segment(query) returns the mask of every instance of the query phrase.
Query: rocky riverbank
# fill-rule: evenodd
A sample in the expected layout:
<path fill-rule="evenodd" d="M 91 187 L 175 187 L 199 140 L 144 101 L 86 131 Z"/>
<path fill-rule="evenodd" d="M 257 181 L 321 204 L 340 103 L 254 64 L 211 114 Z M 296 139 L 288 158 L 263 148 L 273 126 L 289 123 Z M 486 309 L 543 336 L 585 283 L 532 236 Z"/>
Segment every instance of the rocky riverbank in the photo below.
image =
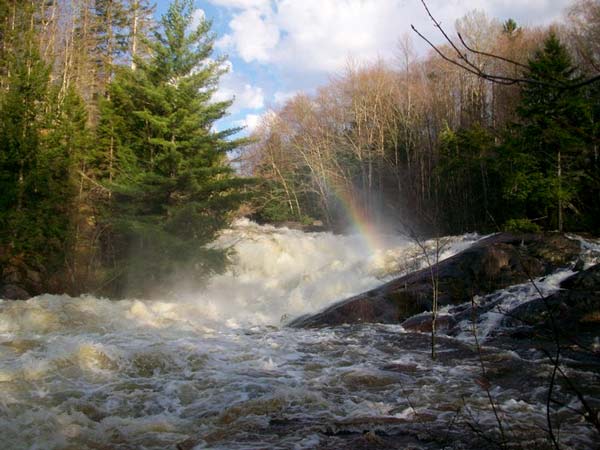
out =
<path fill-rule="evenodd" d="M 387 251 L 367 260 L 360 237 L 324 233 L 310 234 L 247 223 L 223 236 L 219 244 L 237 251 L 230 272 L 216 278 L 201 298 L 111 301 L 93 296 L 42 295 L 33 301 L 0 301 L 0 395 L 8 401 L 0 410 L 3 416 L 2 439 L 5 448 L 110 448 L 187 449 L 203 447 L 235 449 L 261 448 L 286 449 L 421 449 L 552 448 L 547 431 L 549 415 L 559 435 L 560 448 L 595 449 L 598 435 L 589 419 L 597 416 L 582 410 L 579 393 L 593 412 L 599 410 L 600 384 L 596 343 L 589 291 L 597 291 L 597 273 L 591 264 L 600 256 L 597 246 L 589 246 L 596 254 L 582 255 L 579 240 L 517 239 L 513 245 L 507 236 L 482 239 L 473 236 L 453 237 L 443 255 L 456 255 L 459 250 L 496 241 L 495 247 L 458 257 L 446 271 L 445 286 L 458 285 L 449 276 L 463 267 L 489 262 L 490 279 L 477 272 L 468 281 L 480 290 L 464 304 L 447 304 L 439 314 L 435 360 L 432 356 L 427 313 L 411 317 L 421 324 L 412 328 L 398 319 L 392 325 L 367 323 L 303 329 L 277 326 L 284 311 L 317 311 L 345 292 L 361 292 L 376 286 L 384 265 L 386 277 L 422 266 L 417 247 L 405 241 L 390 241 Z M 499 279 L 523 280 L 516 250 L 525 247 L 539 268 L 536 286 L 560 315 L 575 324 L 574 335 L 560 332 L 560 370 L 553 385 L 550 381 L 557 348 L 550 321 L 531 281 L 484 294 Z M 548 299 L 559 293 L 566 296 L 554 301 Z M 557 248 L 558 257 L 546 248 Z M 517 313 L 527 303 L 530 309 Z"/>
<path fill-rule="evenodd" d="M 317 314 L 300 318 L 292 323 L 293 327 L 346 329 L 342 324 L 391 323 L 401 324 L 403 331 L 396 339 L 403 341 L 403 349 L 419 341 L 422 349 L 431 345 L 432 316 L 431 312 L 432 274 L 438 281 L 441 311 L 436 320 L 438 363 L 458 368 L 470 359 L 480 360 L 481 374 L 473 381 L 492 398 L 503 389 L 514 393 L 514 405 L 508 402 L 500 406 L 496 424 L 477 424 L 461 417 L 462 409 L 458 406 L 456 416 L 469 425 L 462 432 L 448 431 L 436 438 L 427 417 L 418 419 L 424 422 L 422 429 L 414 422 L 408 425 L 396 417 L 367 418 L 360 422 L 338 424 L 320 449 L 374 448 L 383 449 L 452 447 L 468 449 L 513 446 L 517 448 L 551 448 L 551 434 L 532 440 L 534 434 L 528 423 L 519 423 L 517 405 L 531 394 L 541 401 L 551 402 L 546 408 L 548 418 L 554 425 L 571 420 L 583 424 L 597 436 L 600 430 L 600 277 L 597 248 L 588 256 L 581 240 L 558 234 L 521 236 L 499 234 L 482 240 L 470 248 L 432 267 L 398 278 L 381 287 L 338 303 Z M 411 376 L 420 369 L 415 364 L 395 363 L 381 368 L 386 373 L 397 373 Z M 588 443 L 579 443 L 580 448 L 596 448 Z M 504 435 L 503 427 L 511 428 L 510 435 Z M 378 420 L 391 421 L 384 426 Z"/>
<path fill-rule="evenodd" d="M 39 267 L 35 267 L 31 264 L 18 257 L 7 259 L 0 257 L 0 299 L 11 300 L 25 300 L 48 291 L 47 286 L 47 277 L 43 268 Z"/>
<path fill-rule="evenodd" d="M 519 235 L 500 233 L 481 240 L 463 252 L 429 267 L 393 280 L 379 287 L 337 303 L 317 314 L 301 317 L 290 323 L 291 327 L 319 327 L 358 323 L 401 323 L 411 317 L 427 311 L 431 311 L 433 294 L 433 279 L 438 285 L 438 306 L 458 305 L 469 302 L 476 296 L 482 296 L 504 288 L 550 274 L 561 267 L 580 266 L 581 243 L 560 233 Z"/>

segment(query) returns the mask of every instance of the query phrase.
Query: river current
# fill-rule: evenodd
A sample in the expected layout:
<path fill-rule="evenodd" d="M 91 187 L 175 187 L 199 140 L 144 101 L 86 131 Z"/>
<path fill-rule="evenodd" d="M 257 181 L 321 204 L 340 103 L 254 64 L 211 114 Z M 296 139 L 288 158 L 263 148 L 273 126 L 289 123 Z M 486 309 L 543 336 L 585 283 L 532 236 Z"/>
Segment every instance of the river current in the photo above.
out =
<path fill-rule="evenodd" d="M 173 299 L 113 301 L 89 296 L 79 298 L 45 295 L 23 302 L 0 301 L 0 449 L 177 449 L 301 449 L 375 448 L 396 443 L 403 448 L 472 448 L 472 436 L 499 437 L 498 413 L 506 433 L 525 438 L 535 449 L 546 441 L 545 392 L 549 366 L 522 360 L 515 352 L 485 349 L 501 381 L 485 390 L 482 386 L 480 359 L 466 327 L 464 335 L 438 339 L 439 360 L 431 361 L 428 334 L 407 333 L 399 326 L 367 325 L 311 330 L 289 329 L 284 324 L 300 315 L 317 311 L 342 298 L 370 289 L 393 277 L 425 266 L 420 248 L 406 238 L 387 236 L 383 250 L 370 249 L 360 236 L 300 232 L 241 221 L 220 237 L 214 245 L 235 250 L 229 271 L 212 279 L 204 291 L 174 293 Z M 569 417 L 566 405 L 561 440 L 567 448 L 589 448 L 591 436 L 587 425 Z M 443 259 L 471 245 L 479 236 L 469 235 L 447 238 Z M 517 385 L 505 372 L 531 370 L 531 389 Z M 550 293 L 570 271 L 562 271 L 539 284 Z M 506 294 L 512 303 L 532 295 L 523 285 Z M 496 318 L 490 315 L 487 328 L 493 327 Z M 487 391 L 498 409 L 495 415 Z"/>

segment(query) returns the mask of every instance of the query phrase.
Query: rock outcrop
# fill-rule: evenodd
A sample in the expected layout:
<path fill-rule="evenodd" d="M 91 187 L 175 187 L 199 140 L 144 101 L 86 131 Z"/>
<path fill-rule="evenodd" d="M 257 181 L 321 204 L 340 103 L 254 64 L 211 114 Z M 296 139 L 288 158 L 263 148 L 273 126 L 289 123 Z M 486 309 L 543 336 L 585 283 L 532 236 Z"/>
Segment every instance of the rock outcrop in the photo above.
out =
<path fill-rule="evenodd" d="M 28 300 L 31 296 L 29 293 L 19 286 L 12 284 L 8 284 L 0 287 L 0 299 L 9 300 Z"/>
<path fill-rule="evenodd" d="M 563 281 L 560 285 L 561 290 L 544 299 L 540 298 L 521 305 L 514 309 L 503 321 L 503 325 L 508 327 L 522 325 L 536 327 L 552 328 L 552 319 L 562 333 L 566 332 L 574 334 L 580 334 L 592 328 L 600 328 L 600 263 L 576 274 Z"/>
<path fill-rule="evenodd" d="M 45 278 L 43 268 L 35 268 L 27 264 L 20 257 L 14 257 L 10 259 L 0 261 L 0 299 L 11 300 L 26 300 L 33 296 L 41 294 L 46 291 Z"/>
<path fill-rule="evenodd" d="M 408 318 L 431 310 L 433 293 L 432 274 L 438 282 L 438 306 L 456 305 L 469 301 L 474 295 L 484 295 L 509 286 L 527 281 L 531 278 L 547 275 L 558 268 L 574 263 L 581 251 L 579 242 L 557 233 L 545 234 L 515 235 L 508 233 L 500 233 L 481 240 L 466 250 L 431 267 L 404 276 L 387 283 L 382 286 L 340 302 L 315 315 L 301 317 L 290 323 L 291 327 L 317 327 L 332 326 L 349 323 L 400 323 Z"/>

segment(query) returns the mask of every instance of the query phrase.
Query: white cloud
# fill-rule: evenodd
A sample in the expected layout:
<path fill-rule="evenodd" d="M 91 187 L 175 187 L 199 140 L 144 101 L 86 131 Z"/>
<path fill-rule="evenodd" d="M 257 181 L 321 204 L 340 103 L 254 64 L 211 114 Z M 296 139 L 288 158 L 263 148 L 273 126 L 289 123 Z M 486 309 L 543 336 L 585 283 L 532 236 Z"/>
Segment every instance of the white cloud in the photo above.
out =
<path fill-rule="evenodd" d="M 273 95 L 273 100 L 276 106 L 280 106 L 284 104 L 289 100 L 296 96 L 299 92 L 300 91 L 294 90 L 292 91 L 276 91 Z"/>
<path fill-rule="evenodd" d="M 244 119 L 233 122 L 235 126 L 244 127 L 247 133 L 252 133 L 258 126 L 261 122 L 262 118 L 262 115 L 256 114 L 247 114 Z"/>
<path fill-rule="evenodd" d="M 243 110 L 259 110 L 263 108 L 265 104 L 265 96 L 262 88 L 251 84 L 242 76 L 231 71 L 221 78 L 219 88 L 213 97 L 214 101 L 225 101 L 234 98 L 234 102 L 231 108 L 229 109 L 230 113 L 235 114 Z"/>
<path fill-rule="evenodd" d="M 281 43 L 275 56 L 277 60 L 293 67 L 296 63 L 312 67 L 315 71 L 332 72 L 343 68 L 349 57 L 361 59 L 372 59 L 381 54 L 391 54 L 397 37 L 396 27 L 399 19 L 401 0 L 380 1 L 345 0 L 341 1 L 306 0 L 299 2 L 291 0 L 282 0 L 279 4 L 277 22 L 286 32 L 286 39 Z"/>
<path fill-rule="evenodd" d="M 492 17 L 499 19 L 503 21 L 512 18 L 522 25 L 538 25 L 547 24 L 553 21 L 560 19 L 565 10 L 572 2 L 571 0 L 530 0 L 526 1 L 520 0 L 494 0 L 490 2 L 489 8 L 483 8 L 479 6 L 477 1 L 471 0 L 471 9 L 477 8 L 483 9 Z"/>
<path fill-rule="evenodd" d="M 247 114 L 244 119 L 238 120 L 233 122 L 233 125 L 239 127 L 245 127 L 246 134 L 250 134 L 253 132 L 262 124 L 266 121 L 272 120 L 276 117 L 276 113 L 273 110 L 269 109 L 261 114 Z"/>
<path fill-rule="evenodd" d="M 205 20 L 206 15 L 204 10 L 200 8 L 196 9 L 195 9 L 192 15 L 192 21 L 189 27 L 193 30 L 197 28 L 202 22 L 204 20 Z"/>
<path fill-rule="evenodd" d="M 240 56 L 246 61 L 253 61 L 266 62 L 270 59 L 269 54 L 279 43 L 280 34 L 279 27 L 257 9 L 252 8 L 235 15 L 229 24 L 232 32 L 226 35 L 216 43 L 218 47 L 227 49 L 233 47 Z"/>
<path fill-rule="evenodd" d="M 251 84 L 245 84 L 242 91 L 237 98 L 240 103 L 240 107 L 244 109 L 262 109 L 264 106 L 264 96 L 262 88 L 250 85 Z"/>
<path fill-rule="evenodd" d="M 343 68 L 350 57 L 357 60 L 393 57 L 398 37 L 409 31 L 411 22 L 439 43 L 441 37 L 433 28 L 419 0 L 210 0 L 213 4 L 230 9 L 232 17 L 229 23 L 230 32 L 218 42 L 219 47 L 232 50 L 246 62 L 258 62 L 264 64 L 277 64 L 285 69 L 301 73 L 322 73 L 338 71 Z M 432 12 L 448 31 L 452 31 L 456 19 L 475 9 L 483 10 L 492 18 L 503 20 L 512 17 L 524 25 L 545 23 L 559 16 L 571 0 L 531 0 L 527 2 L 520 0 L 428 0 Z"/>
<path fill-rule="evenodd" d="M 271 0 L 208 0 L 213 4 L 217 6 L 221 6 L 229 8 L 245 9 L 250 8 L 266 8 L 270 7 Z"/>

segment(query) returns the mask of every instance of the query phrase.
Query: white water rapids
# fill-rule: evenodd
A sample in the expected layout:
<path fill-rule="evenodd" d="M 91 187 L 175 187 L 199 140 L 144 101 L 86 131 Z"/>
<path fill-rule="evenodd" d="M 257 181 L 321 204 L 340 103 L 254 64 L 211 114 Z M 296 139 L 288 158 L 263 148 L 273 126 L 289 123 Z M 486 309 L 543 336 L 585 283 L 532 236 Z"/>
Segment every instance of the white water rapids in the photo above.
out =
<path fill-rule="evenodd" d="M 0 301 L 0 449 L 175 449 L 178 443 L 185 449 L 277 449 L 354 448 L 344 437 L 367 430 L 385 432 L 390 427 L 407 426 L 404 439 L 415 448 L 443 448 L 443 438 L 455 433 L 449 424 L 471 421 L 481 428 L 494 428 L 496 422 L 487 398 L 477 382 L 480 372 L 479 361 L 466 342 L 452 338 L 440 339 L 440 361 L 430 361 L 427 335 L 406 333 L 398 326 L 348 326 L 318 330 L 296 330 L 281 326 L 288 320 L 305 313 L 315 312 L 335 301 L 376 286 L 392 276 L 423 266 L 419 248 L 404 237 L 388 237 L 385 250 L 372 252 L 360 237 L 277 229 L 243 221 L 222 235 L 216 245 L 236 249 L 230 271 L 212 279 L 206 290 L 174 300 L 152 301 L 136 300 L 113 301 L 87 296 L 79 298 L 46 295 L 24 302 Z M 528 440 L 543 439 L 545 422 L 544 389 L 524 393 L 509 382 L 491 389 L 502 415 L 510 417 L 515 434 L 527 424 Z M 584 448 L 589 438 L 584 424 L 572 423 L 562 439 L 574 448 Z M 470 235 L 449 239 L 443 258 L 470 246 L 478 237 Z M 498 364 L 525 364 L 509 351 L 496 354 Z M 530 374 L 543 387 L 546 372 Z M 426 433 L 438 435 L 422 441 Z"/>

